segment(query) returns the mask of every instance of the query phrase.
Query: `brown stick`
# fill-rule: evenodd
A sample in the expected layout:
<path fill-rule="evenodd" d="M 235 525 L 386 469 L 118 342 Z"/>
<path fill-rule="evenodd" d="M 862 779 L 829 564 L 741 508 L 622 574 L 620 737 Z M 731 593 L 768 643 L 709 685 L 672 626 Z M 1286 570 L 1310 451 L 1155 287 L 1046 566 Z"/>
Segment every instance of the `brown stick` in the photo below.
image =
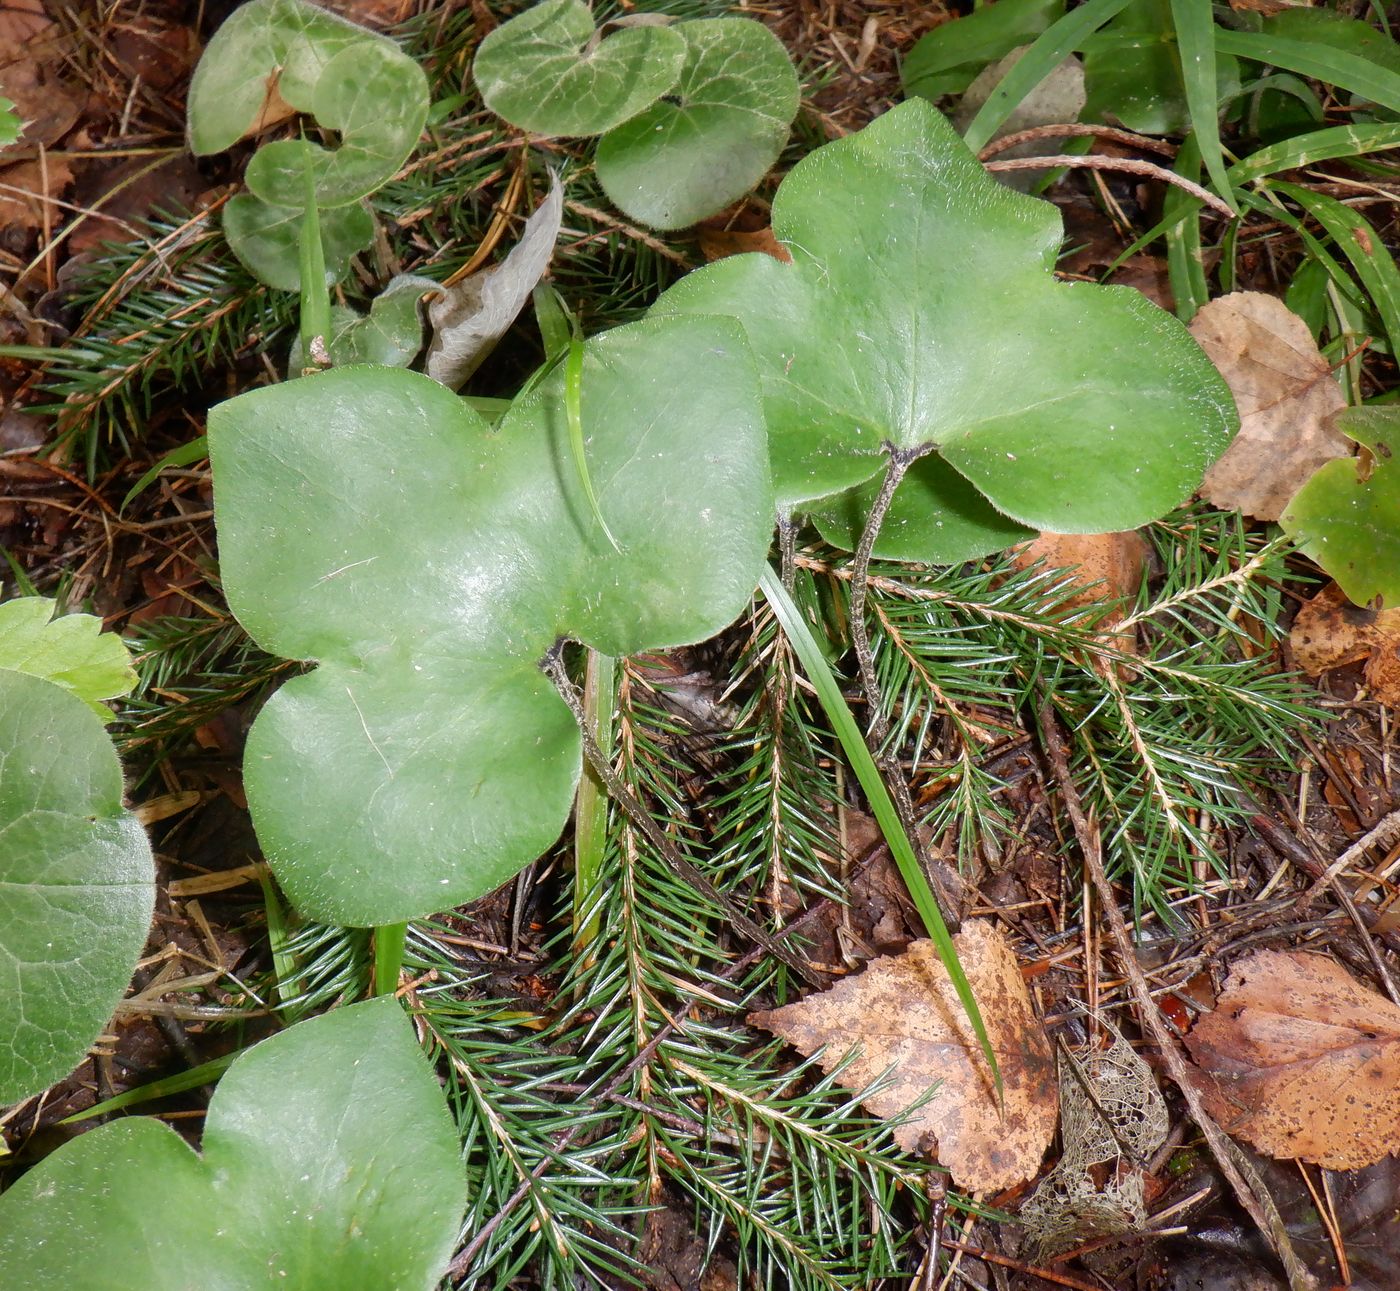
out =
<path fill-rule="evenodd" d="M 1175 157 L 1177 150 L 1175 146 L 1160 140 L 1118 128 L 1090 123 L 1063 123 L 1045 125 L 1011 133 L 993 140 L 983 147 L 978 156 L 983 162 L 1002 152 L 1025 143 L 1057 138 L 1090 136 L 1102 138 L 1169 157 Z"/>
<path fill-rule="evenodd" d="M 1315 1291 L 1317 1283 L 1296 1255 L 1276 1205 L 1250 1164 L 1208 1114 L 1177 1040 L 1158 1007 L 1134 950 L 1129 932 L 1103 865 L 1099 832 L 1086 815 L 1070 775 L 1065 739 L 1049 701 L 1038 712 L 1043 749 L 1115 944 L 1144 1025 L 1156 1043 L 1168 1071 L 1210 1147 L 1220 1169 L 1242 1205 L 1278 1256 L 1293 1291 Z"/>
<path fill-rule="evenodd" d="M 1068 167 L 1123 172 L 1153 178 L 1180 188 L 1225 218 L 1232 220 L 1238 218 L 1236 213 L 1221 199 L 1200 185 L 1152 162 L 1094 154 L 1090 155 L 1071 155 L 1065 154 L 999 160 L 986 163 L 985 168 L 990 171 L 1036 170 Z"/>

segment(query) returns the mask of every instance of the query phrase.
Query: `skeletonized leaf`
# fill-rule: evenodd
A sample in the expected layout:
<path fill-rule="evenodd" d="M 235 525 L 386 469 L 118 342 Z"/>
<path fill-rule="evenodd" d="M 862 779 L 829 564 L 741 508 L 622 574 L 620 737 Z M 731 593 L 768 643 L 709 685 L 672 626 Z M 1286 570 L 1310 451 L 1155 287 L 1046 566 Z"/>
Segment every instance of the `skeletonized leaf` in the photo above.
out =
<path fill-rule="evenodd" d="M 931 940 L 914 941 L 901 955 L 872 960 L 862 973 L 794 1004 L 750 1015 L 749 1021 L 784 1038 L 806 1054 L 817 1053 L 824 1070 L 833 1070 L 855 1046 L 861 1051 L 837 1077 L 848 1088 L 863 1089 L 889 1071 L 888 1079 L 864 1102 L 876 1115 L 898 1118 L 923 1099 L 925 1104 L 895 1126 L 894 1138 L 907 1152 L 934 1152 L 960 1187 L 979 1192 L 998 1191 L 1034 1176 L 1054 1133 L 1058 1101 L 1055 1066 L 1050 1046 L 1034 1013 L 1014 955 L 990 921 L 967 921 L 953 941 L 985 1020 L 1004 1080 L 1005 1104 L 999 1108 L 993 1076 Z"/>
<path fill-rule="evenodd" d="M 101 620 L 89 614 L 69 614 L 54 618 L 56 602 L 42 597 L 21 597 L 0 605 L 0 669 L 11 669 L 49 680 L 78 696 L 105 721 L 112 715 L 102 701 L 128 694 L 138 681 L 125 645 L 116 633 L 103 633 Z"/>
<path fill-rule="evenodd" d="M 1227 1131 L 1273 1157 L 1297 1157 L 1336 1170 L 1358 1169 L 1400 1150 L 1400 1008 L 1354 980 L 1337 962 L 1315 954 L 1264 950 L 1236 963 L 1213 1012 L 1199 1020 L 1186 1041 L 1196 1062 L 1214 1079 L 1204 1087 L 1209 1109 Z"/>
<path fill-rule="evenodd" d="M 526 222 L 519 240 L 500 264 L 474 273 L 453 287 L 443 289 L 427 308 L 433 332 L 427 356 L 426 373 L 454 391 L 462 386 L 492 350 L 517 317 L 550 264 L 562 221 L 563 191 L 557 176 L 553 176 L 548 194 Z"/>
<path fill-rule="evenodd" d="M 1258 519 L 1277 520 L 1294 494 L 1327 461 L 1350 454 L 1351 444 L 1333 425 L 1332 416 L 1345 407 L 1345 399 L 1305 322 L 1277 298 L 1260 292 L 1236 292 L 1209 302 L 1194 315 L 1189 330 L 1221 372 L 1233 392 L 1242 420 L 1238 436 L 1218 461 L 1207 471 L 1200 493 L 1215 506 L 1239 510 Z"/>

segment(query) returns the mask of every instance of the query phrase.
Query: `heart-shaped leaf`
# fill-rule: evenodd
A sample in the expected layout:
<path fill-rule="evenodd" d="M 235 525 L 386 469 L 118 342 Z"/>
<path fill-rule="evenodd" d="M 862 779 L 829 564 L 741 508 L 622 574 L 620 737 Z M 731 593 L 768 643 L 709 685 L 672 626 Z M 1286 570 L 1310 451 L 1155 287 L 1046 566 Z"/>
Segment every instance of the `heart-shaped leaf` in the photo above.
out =
<path fill-rule="evenodd" d="M 686 41 L 686 59 L 676 87 L 666 98 L 606 134 L 599 142 L 596 159 L 598 179 L 610 199 L 629 217 L 659 229 L 685 228 L 723 208 L 752 189 L 779 157 L 800 99 L 797 75 L 782 43 L 762 24 L 746 18 L 719 18 L 682 23 L 675 29 Z"/>
<path fill-rule="evenodd" d="M 231 247 L 248 268 L 268 284 L 287 290 L 298 287 L 297 240 L 309 190 L 314 191 L 330 281 L 343 276 L 349 257 L 369 244 L 372 234 L 371 216 L 356 203 L 395 174 L 415 145 L 427 116 L 428 90 L 424 72 L 389 40 L 347 22 L 303 0 L 251 0 L 233 12 L 208 44 L 192 79 L 188 103 L 189 140 L 192 151 L 201 156 L 225 150 L 268 118 L 271 103 L 312 115 L 323 128 L 338 132 L 339 146 L 329 150 L 304 140 L 281 140 L 264 147 L 252 159 L 245 174 L 250 192 L 236 197 L 225 210 L 224 227 Z"/>
<path fill-rule="evenodd" d="M 587 467 L 604 517 L 622 549 L 615 552 L 593 516 L 570 446 L 559 371 L 513 408 L 495 432 L 448 390 L 418 373 L 352 367 L 242 396 L 213 410 L 209 426 L 224 585 L 234 612 L 264 649 L 320 665 L 282 688 L 262 710 L 248 739 L 244 779 L 259 839 L 287 894 L 309 916 L 346 925 L 389 924 L 450 907 L 488 892 L 550 846 L 565 822 L 580 768 L 579 737 L 570 713 L 537 666 L 559 637 L 573 637 L 614 656 L 704 639 L 738 615 L 752 593 L 771 538 L 772 506 L 757 380 L 739 329 L 725 319 L 647 321 L 590 340 L 581 384 Z"/>
<path fill-rule="evenodd" d="M 1006 189 L 991 179 L 936 110 L 916 99 L 809 155 L 784 179 L 773 208 L 774 233 L 793 255 L 791 264 L 761 255 L 732 256 L 686 277 L 659 300 L 657 314 L 728 314 L 741 320 L 760 361 L 776 490 L 784 508 L 825 502 L 879 473 L 887 444 L 907 454 L 934 451 L 1012 522 L 1059 532 L 1101 532 L 1137 527 L 1188 496 L 1238 423 L 1229 390 L 1181 325 L 1133 289 L 1056 282 L 1051 271 L 1062 233 L 1055 207 Z M 967 493 L 953 474 L 930 467 L 917 477 L 924 503 L 966 517 Z M 886 552 L 914 555 L 907 529 L 897 523 Z M 818 505 L 835 537 L 841 516 Z M 936 541 L 921 559 L 949 559 Z M 1001 534 L 988 533 L 988 547 L 1002 545 Z"/>
<path fill-rule="evenodd" d="M 1371 460 L 1366 465 L 1351 457 L 1328 462 L 1296 493 L 1281 517 L 1282 526 L 1308 555 L 1333 577 L 1354 605 L 1365 606 L 1379 596 L 1384 608 L 1400 608 L 1400 465 L 1400 408 L 1380 407 L 1347 409 L 1335 418 L 1335 427 L 1368 450 Z"/>
<path fill-rule="evenodd" d="M 546 0 L 493 30 L 481 43 L 472 70 L 487 107 L 512 124 L 539 135 L 586 136 L 601 134 L 638 114 L 675 86 L 686 57 L 686 43 L 674 29 L 660 25 L 632 26 L 601 39 L 588 6 L 581 0 Z"/>
<path fill-rule="evenodd" d="M 101 722 L 81 698 L 57 684 L 23 672 L 0 669 L 0 1106 L 41 1091 L 77 1066 L 108 1020 L 127 985 L 147 935 L 154 897 L 153 859 L 142 828 L 122 804 L 122 776 L 117 756 Z M 0 1275 L 0 1285 L 35 1285 Z"/>
<path fill-rule="evenodd" d="M 138 680 L 120 636 L 102 633 L 101 619 L 89 614 L 71 614 L 54 617 L 56 602 L 42 597 L 22 597 L 0 605 L 0 667 L 44 678 L 72 692 L 90 706 L 104 722 L 112 716 L 103 701 L 130 693 Z"/>
<path fill-rule="evenodd" d="M 121 1119 L 84 1134 L 37 1165 L 0 1197 L 0 1285 L 44 1291 L 108 1291 L 117 1285 L 151 1291 L 243 1291 L 279 1285 L 304 1291 L 430 1291 L 445 1273 L 467 1199 L 458 1140 L 439 1088 L 398 1004 L 388 997 L 335 1010 L 297 1025 L 257 1046 L 231 1064 L 208 1107 L 201 1156 L 168 1126 L 150 1118 Z"/>

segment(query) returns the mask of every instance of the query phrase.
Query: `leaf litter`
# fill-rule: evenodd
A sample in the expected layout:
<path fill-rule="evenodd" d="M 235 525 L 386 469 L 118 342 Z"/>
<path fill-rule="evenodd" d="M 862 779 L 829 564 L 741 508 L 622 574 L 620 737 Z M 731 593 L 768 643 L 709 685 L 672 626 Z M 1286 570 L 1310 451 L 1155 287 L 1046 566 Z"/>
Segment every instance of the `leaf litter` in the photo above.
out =
<path fill-rule="evenodd" d="M 1188 328 L 1224 376 L 1236 400 L 1242 423 L 1234 442 L 1206 473 L 1201 493 L 1214 506 L 1238 510 L 1259 520 L 1277 520 L 1295 493 L 1325 462 L 1350 455 L 1353 444 L 1331 423 L 1346 401 L 1305 322 L 1277 298 L 1261 292 L 1235 292 L 1204 305 Z"/>
<path fill-rule="evenodd" d="M 749 1023 L 773 1032 L 820 1062 L 844 1087 L 866 1091 L 862 1100 L 876 1115 L 895 1120 L 894 1139 L 909 1153 L 935 1155 L 960 1187 L 986 1195 L 1020 1184 L 1035 1175 L 1054 1134 L 1058 1103 L 1054 1058 L 1009 944 L 991 922 L 969 919 L 953 940 L 981 1009 L 1004 1081 L 1004 1099 L 999 1105 L 993 1076 L 931 940 L 915 940 L 902 954 L 875 959 L 861 972 L 825 992 L 779 1008 L 750 1014 Z M 852 1048 L 858 1049 L 849 1064 L 841 1065 Z"/>
<path fill-rule="evenodd" d="M 1363 681 L 1371 697 L 1388 707 L 1400 707 L 1400 609 L 1373 609 L 1352 604 L 1337 583 L 1328 584 L 1300 609 L 1291 628 L 1289 643 L 1296 664 L 1311 677 L 1353 663 L 1364 662 Z"/>
<path fill-rule="evenodd" d="M 1212 1114 L 1226 1131 L 1273 1157 L 1297 1158 L 1340 1171 L 1369 1166 L 1400 1149 L 1400 1007 L 1361 985 L 1336 960 L 1310 953 L 1263 950 L 1235 964 L 1213 1011 L 1202 1018 L 1187 1037 L 1187 1046 L 1207 1078 L 1202 1090 Z"/>

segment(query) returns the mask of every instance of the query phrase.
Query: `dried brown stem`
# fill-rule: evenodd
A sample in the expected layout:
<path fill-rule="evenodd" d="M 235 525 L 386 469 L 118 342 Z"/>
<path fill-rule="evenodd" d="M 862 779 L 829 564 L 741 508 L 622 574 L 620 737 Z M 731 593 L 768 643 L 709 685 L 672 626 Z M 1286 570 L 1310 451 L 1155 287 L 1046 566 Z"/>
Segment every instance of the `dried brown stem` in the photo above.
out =
<path fill-rule="evenodd" d="M 1091 123 L 1063 123 L 1044 125 L 1007 134 L 991 141 L 983 147 L 978 156 L 983 161 L 1022 144 L 1050 139 L 1091 136 L 1105 139 L 1168 157 L 1175 157 L 1178 148 L 1164 141 L 1119 128 Z"/>
<path fill-rule="evenodd" d="M 1228 220 L 1236 219 L 1237 215 L 1224 201 L 1200 185 L 1189 180 L 1166 168 L 1148 161 L 1099 155 L 1061 155 L 1006 159 L 985 163 L 988 171 L 1040 170 L 1067 167 L 1122 172 L 1156 179 L 1180 188 Z"/>

